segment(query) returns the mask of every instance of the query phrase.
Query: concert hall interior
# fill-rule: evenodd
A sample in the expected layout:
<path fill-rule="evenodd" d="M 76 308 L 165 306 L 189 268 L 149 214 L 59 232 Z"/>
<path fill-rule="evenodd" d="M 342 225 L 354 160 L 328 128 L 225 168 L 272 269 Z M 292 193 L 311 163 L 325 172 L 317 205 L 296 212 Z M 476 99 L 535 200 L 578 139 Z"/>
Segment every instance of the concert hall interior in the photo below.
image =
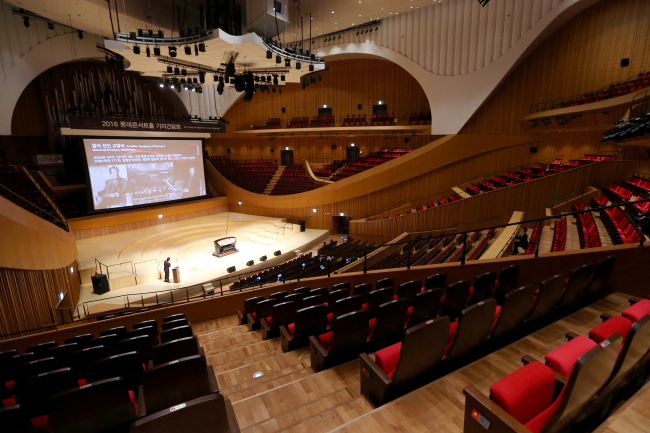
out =
<path fill-rule="evenodd" d="M 0 0 L 0 432 L 5 433 L 327 433 L 437 432 L 442 433 L 642 433 L 650 423 L 650 4 L 649 0 L 69 0 Z"/>

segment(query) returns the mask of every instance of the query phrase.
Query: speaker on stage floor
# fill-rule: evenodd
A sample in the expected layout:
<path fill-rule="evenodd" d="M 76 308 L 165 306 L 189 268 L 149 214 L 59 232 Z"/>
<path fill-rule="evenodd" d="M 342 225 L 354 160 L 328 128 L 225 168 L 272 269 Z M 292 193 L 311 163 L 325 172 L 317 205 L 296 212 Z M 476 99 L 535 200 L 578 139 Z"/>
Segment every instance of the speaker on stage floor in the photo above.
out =
<path fill-rule="evenodd" d="M 303 232 L 305 231 L 305 221 L 303 220 L 298 220 L 298 224 L 300 225 L 300 231 Z"/>
<path fill-rule="evenodd" d="M 276 256 L 276 257 L 281 255 L 281 251 L 279 250 L 278 250 L 274 252 L 274 256 Z"/>
<path fill-rule="evenodd" d="M 93 293 L 101 295 L 109 291 L 109 285 L 107 275 L 103 274 L 98 274 L 91 277 L 93 289 Z"/>
<path fill-rule="evenodd" d="M 249 260 L 246 264 L 247 266 L 251 266 L 255 263 L 254 262 L 253 260 Z"/>
<path fill-rule="evenodd" d="M 267 256 L 265 254 L 264 256 L 260 257 L 259 261 L 265 261 L 267 260 Z"/>
<path fill-rule="evenodd" d="M 234 272 L 236 271 L 236 267 L 234 266 L 230 266 L 232 267 L 227 268 L 227 272 L 230 273 Z"/>

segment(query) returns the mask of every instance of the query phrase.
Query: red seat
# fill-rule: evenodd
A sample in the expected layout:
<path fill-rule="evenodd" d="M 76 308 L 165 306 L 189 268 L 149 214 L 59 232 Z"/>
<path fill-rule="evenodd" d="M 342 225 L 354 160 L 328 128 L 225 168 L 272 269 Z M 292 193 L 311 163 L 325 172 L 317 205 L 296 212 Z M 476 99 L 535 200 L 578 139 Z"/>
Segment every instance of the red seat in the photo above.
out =
<path fill-rule="evenodd" d="M 599 343 L 611 337 L 614 333 L 618 333 L 625 339 L 633 324 L 629 319 L 621 316 L 614 316 L 592 329 L 589 333 L 589 337 L 597 343 Z"/>
<path fill-rule="evenodd" d="M 568 378 L 571 374 L 573 367 L 579 358 L 592 348 L 598 344 L 594 341 L 584 336 L 578 336 L 550 352 L 545 356 L 546 364 L 560 374 Z"/>
<path fill-rule="evenodd" d="M 333 331 L 331 331 L 324 334 L 319 335 L 318 338 L 319 341 L 323 347 L 324 348 L 329 352 L 329 349 L 331 345 L 333 333 Z"/>
<path fill-rule="evenodd" d="M 650 314 L 650 300 L 642 300 L 631 306 L 622 312 L 622 316 L 628 319 L 633 322 L 640 320 L 644 315 Z"/>
<path fill-rule="evenodd" d="M 450 323 L 449 333 L 448 342 L 445 352 L 445 355 L 447 355 L 450 349 L 455 337 L 457 328 L 458 326 L 458 320 L 455 321 Z"/>
<path fill-rule="evenodd" d="M 398 363 L 402 344 L 403 343 L 399 342 L 376 352 L 375 355 L 375 363 L 392 379 Z"/>

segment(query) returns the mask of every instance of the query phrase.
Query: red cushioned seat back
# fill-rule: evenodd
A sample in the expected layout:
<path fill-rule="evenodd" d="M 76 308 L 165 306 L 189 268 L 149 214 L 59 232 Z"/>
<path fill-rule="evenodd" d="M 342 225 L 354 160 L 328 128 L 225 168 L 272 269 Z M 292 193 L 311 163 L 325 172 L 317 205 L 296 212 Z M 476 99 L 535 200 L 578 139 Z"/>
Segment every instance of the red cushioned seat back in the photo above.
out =
<path fill-rule="evenodd" d="M 440 310 L 443 289 L 441 288 L 430 290 L 426 290 L 416 295 L 414 300 L 412 309 L 408 323 L 408 329 L 424 322 L 435 318 Z"/>
<path fill-rule="evenodd" d="M 585 290 L 589 282 L 594 269 L 594 266 L 590 264 L 586 264 L 572 270 L 565 288 L 564 293 L 558 307 L 570 306 L 574 305 L 578 298 Z"/>
<path fill-rule="evenodd" d="M 399 360 L 392 378 L 394 383 L 398 385 L 416 381 L 423 376 L 433 371 L 439 364 L 442 360 L 446 348 L 447 338 L 449 331 L 450 324 L 448 316 L 443 316 L 430 320 L 408 329 L 404 333 Z M 426 351 L 421 349 L 426 347 Z"/>
<path fill-rule="evenodd" d="M 458 324 L 454 339 L 447 353 L 447 357 L 451 359 L 460 357 L 483 344 L 487 339 L 492 329 L 496 310 L 497 303 L 495 299 L 488 299 L 466 308 L 461 313 L 458 320 Z"/>
<path fill-rule="evenodd" d="M 499 316 L 491 334 L 492 338 L 497 338 L 507 334 L 515 329 L 522 324 L 528 315 L 533 302 L 535 287 L 532 285 L 528 285 L 513 290 L 505 295 L 503 304 Z"/>

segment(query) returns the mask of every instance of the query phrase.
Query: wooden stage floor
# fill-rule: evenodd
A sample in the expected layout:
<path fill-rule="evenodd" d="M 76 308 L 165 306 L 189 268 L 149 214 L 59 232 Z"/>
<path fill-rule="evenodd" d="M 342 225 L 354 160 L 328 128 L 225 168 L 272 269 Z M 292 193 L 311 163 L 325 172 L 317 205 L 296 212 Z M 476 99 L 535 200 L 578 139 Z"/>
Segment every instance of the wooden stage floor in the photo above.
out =
<path fill-rule="evenodd" d="M 102 295 L 93 295 L 91 283 L 82 284 L 79 302 L 102 300 L 101 304 L 124 305 L 123 295 L 128 295 L 174 289 L 184 287 L 227 275 L 227 267 L 234 266 L 239 270 L 247 269 L 246 262 L 253 259 L 257 266 L 262 255 L 273 258 L 273 251 L 281 250 L 283 254 L 296 250 L 304 251 L 306 246 L 329 235 L 329 231 L 308 229 L 302 233 L 298 225 L 284 225 L 282 219 L 229 212 L 81 240 L 77 241 L 79 271 L 88 275 L 88 269 L 97 267 L 95 260 L 109 266 L 109 279 L 115 281 L 125 281 L 126 287 L 112 290 Z M 214 257 L 214 239 L 235 235 L 239 252 L 220 258 Z M 166 257 L 172 257 L 172 266 L 180 266 L 181 283 L 165 283 L 159 276 L 159 270 L 163 269 L 162 263 Z M 138 285 L 127 285 L 137 279 Z"/>

